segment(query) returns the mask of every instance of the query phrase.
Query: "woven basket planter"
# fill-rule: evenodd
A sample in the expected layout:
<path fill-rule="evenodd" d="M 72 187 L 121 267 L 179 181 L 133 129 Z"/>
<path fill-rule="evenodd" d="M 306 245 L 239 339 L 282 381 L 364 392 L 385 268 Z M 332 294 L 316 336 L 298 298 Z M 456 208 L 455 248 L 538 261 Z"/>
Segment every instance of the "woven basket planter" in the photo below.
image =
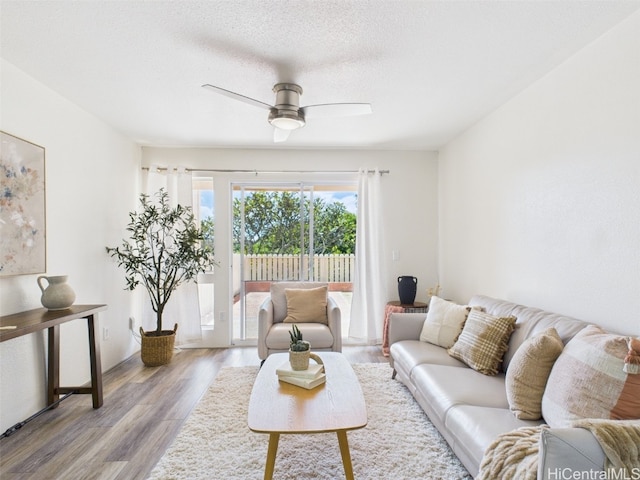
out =
<path fill-rule="evenodd" d="M 296 371 L 305 370 L 309 369 L 309 363 L 310 359 L 315 361 L 318 365 L 323 365 L 323 361 L 317 354 L 310 352 L 310 350 L 300 352 L 294 351 L 289 350 L 289 360 L 292 370 Z"/>
<path fill-rule="evenodd" d="M 308 369 L 309 364 L 310 350 L 302 351 L 295 351 L 289 350 L 289 360 L 292 369 L 296 371 Z"/>
<path fill-rule="evenodd" d="M 174 330 L 162 330 L 159 335 L 156 331 L 146 332 L 140 327 L 141 341 L 141 358 L 144 364 L 151 367 L 164 365 L 170 363 L 173 355 L 177 328 L 179 327 L 175 323 Z"/>

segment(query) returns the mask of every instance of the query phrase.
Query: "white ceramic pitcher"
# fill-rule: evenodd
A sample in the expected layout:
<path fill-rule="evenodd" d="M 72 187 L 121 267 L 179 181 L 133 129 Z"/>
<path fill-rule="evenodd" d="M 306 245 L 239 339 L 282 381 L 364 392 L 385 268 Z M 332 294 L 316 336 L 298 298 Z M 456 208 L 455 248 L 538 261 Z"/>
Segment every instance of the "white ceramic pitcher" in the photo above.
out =
<path fill-rule="evenodd" d="M 37 281 L 38 285 L 42 292 L 41 302 L 44 307 L 50 310 L 61 310 L 69 308 L 75 300 L 75 293 L 71 287 L 67 284 L 68 275 L 62 275 L 60 276 L 38 276 Z M 42 281 L 46 280 L 48 286 L 44 288 Z"/>

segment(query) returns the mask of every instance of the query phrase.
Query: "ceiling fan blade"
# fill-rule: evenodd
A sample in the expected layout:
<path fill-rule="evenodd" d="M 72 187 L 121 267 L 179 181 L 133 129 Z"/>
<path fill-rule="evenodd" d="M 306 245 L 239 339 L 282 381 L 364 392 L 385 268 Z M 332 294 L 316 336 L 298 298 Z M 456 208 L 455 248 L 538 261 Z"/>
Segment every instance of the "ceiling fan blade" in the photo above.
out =
<path fill-rule="evenodd" d="M 204 84 L 202 87 L 214 92 L 245 103 L 262 108 L 268 109 L 269 110 L 274 108 L 270 105 L 255 99 L 234 92 L 212 85 L 208 84 Z"/>
<path fill-rule="evenodd" d="M 274 143 L 279 143 L 283 142 L 287 140 L 291 132 L 291 130 L 282 129 L 278 128 L 274 128 Z"/>
<path fill-rule="evenodd" d="M 324 104 L 305 106 L 300 109 L 306 118 L 320 118 L 339 117 L 371 114 L 372 110 L 371 105 L 367 103 L 333 103 L 331 104 Z"/>

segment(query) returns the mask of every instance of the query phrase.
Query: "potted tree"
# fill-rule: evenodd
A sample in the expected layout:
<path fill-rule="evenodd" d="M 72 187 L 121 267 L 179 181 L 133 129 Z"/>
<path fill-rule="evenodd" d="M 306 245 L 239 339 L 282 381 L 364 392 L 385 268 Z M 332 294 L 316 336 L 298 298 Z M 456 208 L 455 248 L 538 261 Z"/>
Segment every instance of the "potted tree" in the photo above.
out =
<path fill-rule="evenodd" d="M 162 326 L 164 310 L 173 292 L 183 283 L 193 281 L 199 273 L 203 273 L 215 265 L 212 249 L 203 244 L 203 233 L 196 223 L 191 207 L 178 206 L 170 207 L 168 193 L 162 188 L 156 195 L 158 202 L 153 202 L 149 195 L 144 194 L 140 196 L 140 212 L 129 212 L 130 220 L 126 229 L 129 233 L 129 239 L 124 239 L 120 247 L 106 247 L 108 254 L 117 260 L 119 266 L 124 267 L 125 273 L 126 289 L 133 290 L 141 283 L 148 293 L 152 308 L 156 315 L 156 331 L 144 331 L 141 327 L 141 355 L 143 363 L 148 366 L 156 366 L 169 363 L 172 357 L 177 327 L 175 322 L 173 330 L 163 330 Z"/>

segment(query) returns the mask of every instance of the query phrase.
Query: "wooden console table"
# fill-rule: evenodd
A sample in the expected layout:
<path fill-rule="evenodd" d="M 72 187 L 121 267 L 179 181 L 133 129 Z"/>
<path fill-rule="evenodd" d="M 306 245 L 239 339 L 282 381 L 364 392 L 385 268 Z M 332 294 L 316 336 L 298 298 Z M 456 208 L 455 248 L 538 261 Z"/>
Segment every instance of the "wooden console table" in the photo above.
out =
<path fill-rule="evenodd" d="M 73 305 L 69 309 L 53 311 L 42 308 L 0 317 L 0 343 L 32 333 L 48 329 L 48 365 L 47 388 L 47 409 L 59 400 L 60 394 L 74 393 L 91 394 L 94 409 L 100 408 L 103 404 L 102 377 L 98 323 L 94 318 L 94 314 L 107 309 L 107 305 Z M 59 338 L 59 326 L 64 323 L 81 318 L 87 319 L 91 377 L 91 387 L 59 387 L 59 372 L 60 363 L 59 358 L 60 343 Z"/>
<path fill-rule="evenodd" d="M 428 310 L 428 304 L 421 302 L 415 302 L 412 304 L 402 304 L 398 301 L 392 301 L 387 303 L 385 310 L 383 328 L 383 337 L 382 350 L 384 356 L 390 356 L 389 347 L 390 349 L 388 334 L 389 318 L 392 313 L 426 313 Z"/>

